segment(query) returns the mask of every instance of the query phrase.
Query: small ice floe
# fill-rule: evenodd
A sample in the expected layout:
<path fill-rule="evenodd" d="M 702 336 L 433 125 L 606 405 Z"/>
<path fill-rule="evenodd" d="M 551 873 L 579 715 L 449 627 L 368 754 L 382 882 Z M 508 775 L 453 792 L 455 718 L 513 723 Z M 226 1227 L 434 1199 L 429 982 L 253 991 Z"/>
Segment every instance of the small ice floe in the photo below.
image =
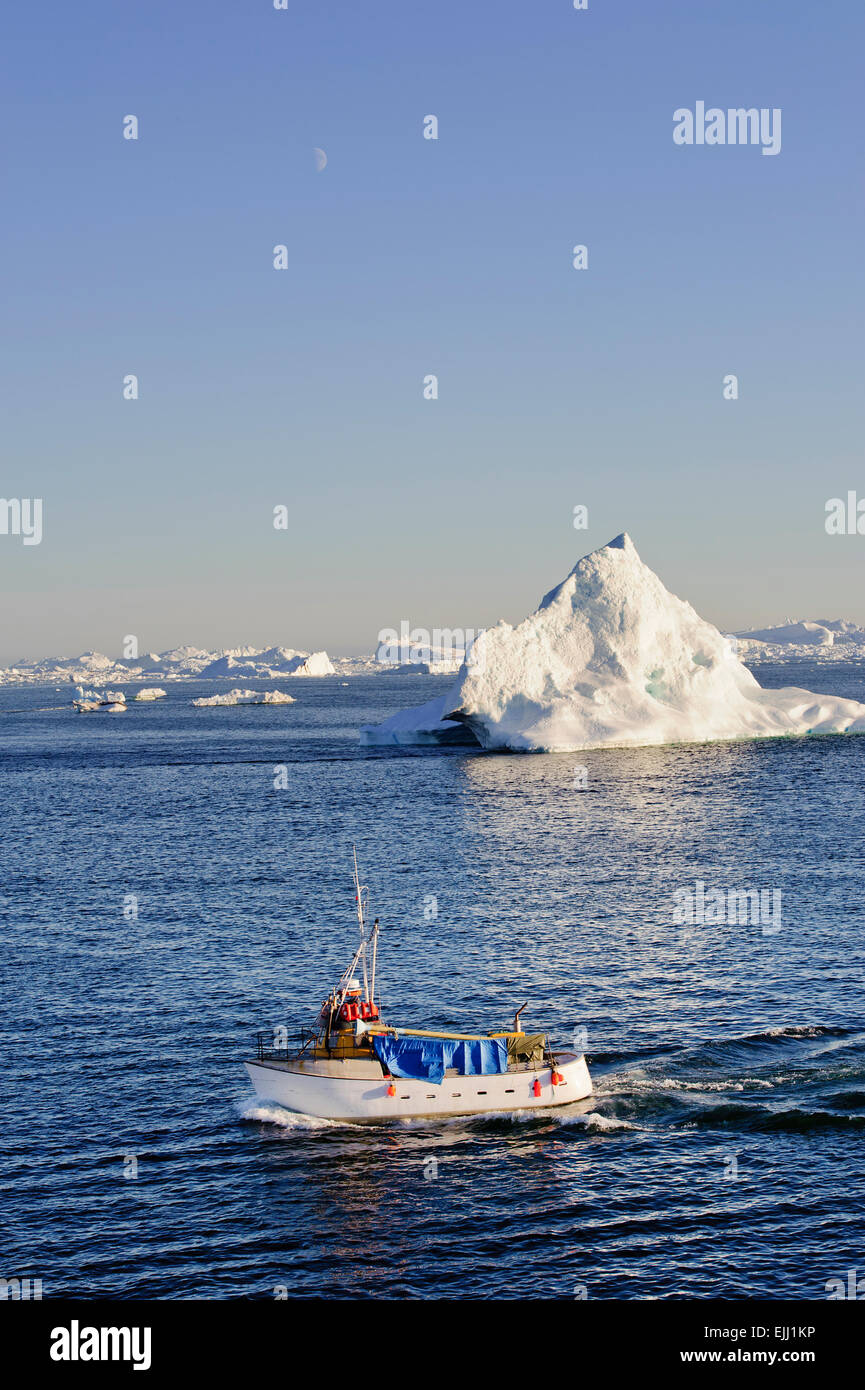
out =
<path fill-rule="evenodd" d="M 95 712 L 100 711 L 113 713 L 125 711 L 126 707 L 125 693 L 121 692 L 86 690 L 79 686 L 76 690 L 76 696 L 73 700 L 73 708 L 78 712 Z"/>
<path fill-rule="evenodd" d="M 166 697 L 166 690 L 155 687 L 153 688 L 146 688 L 139 691 L 135 697 L 135 701 L 152 701 Z"/>
<path fill-rule="evenodd" d="M 194 707 L 216 707 L 244 705 L 277 705 L 294 703 L 296 699 L 288 694 L 276 690 L 262 693 L 254 691 L 236 689 L 224 694 L 198 698 L 191 701 Z"/>

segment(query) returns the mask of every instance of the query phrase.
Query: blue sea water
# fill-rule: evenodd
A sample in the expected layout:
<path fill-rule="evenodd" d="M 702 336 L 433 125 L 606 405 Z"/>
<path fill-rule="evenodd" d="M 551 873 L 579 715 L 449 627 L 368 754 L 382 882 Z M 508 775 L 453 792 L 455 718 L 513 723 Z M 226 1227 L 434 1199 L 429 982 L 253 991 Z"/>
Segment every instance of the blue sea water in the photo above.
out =
<path fill-rule="evenodd" d="M 167 699 L 116 715 L 73 715 L 67 687 L 0 690 L 2 1057 L 0 1073 L 0 1277 L 42 1278 L 44 1298 L 389 1297 L 696 1298 L 825 1298 L 826 1281 L 865 1268 L 862 1144 L 865 1137 L 865 868 L 862 844 L 865 737 L 842 736 L 560 755 L 489 755 L 475 749 L 364 750 L 356 729 L 445 688 L 435 677 L 290 680 L 294 706 L 193 710 L 191 697 L 215 686 L 169 686 Z M 379 978 L 389 1021 L 483 1031 L 506 1022 L 526 999 L 525 1022 L 565 1044 L 583 1026 L 597 1094 L 565 1112 L 365 1127 L 304 1120 L 254 1099 L 241 1063 L 256 1029 L 310 1018 L 356 942 L 349 853 L 354 842 L 383 929 Z M 780 930 L 726 923 L 685 928 L 675 923 L 674 892 L 702 881 L 708 889 L 753 888 L 781 892 Z M 760 669 L 763 684 L 795 684 L 865 699 L 865 665 Z"/>

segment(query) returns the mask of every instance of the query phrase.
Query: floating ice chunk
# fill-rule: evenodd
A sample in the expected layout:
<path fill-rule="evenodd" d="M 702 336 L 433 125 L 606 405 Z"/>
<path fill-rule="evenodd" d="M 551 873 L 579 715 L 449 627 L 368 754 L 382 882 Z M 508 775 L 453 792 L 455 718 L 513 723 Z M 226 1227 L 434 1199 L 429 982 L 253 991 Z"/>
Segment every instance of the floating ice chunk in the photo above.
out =
<path fill-rule="evenodd" d="M 227 693 L 193 699 L 192 705 L 196 707 L 231 707 L 239 705 L 260 705 L 287 704 L 296 702 L 294 698 L 288 694 L 276 690 L 262 693 L 254 691 L 239 689 L 235 689 Z"/>
<path fill-rule="evenodd" d="M 72 703 L 75 710 L 80 713 L 89 712 L 121 712 L 126 709 L 125 694 L 120 691 L 113 692 L 109 691 L 86 690 L 79 685 Z"/>
<path fill-rule="evenodd" d="M 152 701 L 166 697 L 166 690 L 157 687 L 141 689 L 135 696 L 136 701 Z"/>

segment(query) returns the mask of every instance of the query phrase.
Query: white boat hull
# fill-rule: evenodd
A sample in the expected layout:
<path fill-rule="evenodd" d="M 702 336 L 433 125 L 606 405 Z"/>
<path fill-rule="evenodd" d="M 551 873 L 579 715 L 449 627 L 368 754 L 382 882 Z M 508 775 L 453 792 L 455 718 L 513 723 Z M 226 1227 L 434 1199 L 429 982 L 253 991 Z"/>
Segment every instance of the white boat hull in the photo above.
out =
<path fill-rule="evenodd" d="M 358 1060 L 306 1062 L 302 1059 L 245 1063 L 257 1096 L 308 1116 L 360 1122 L 538 1109 L 571 1104 L 592 1095 L 592 1084 L 584 1055 L 558 1054 L 556 1073 L 563 1079 L 553 1086 L 551 1067 L 498 1074 L 464 1076 L 446 1075 L 440 1085 L 424 1080 L 384 1077 L 378 1062 Z M 387 1095 L 392 1078 L 396 1094 Z M 540 1082 L 540 1095 L 535 1095 L 535 1080 Z"/>

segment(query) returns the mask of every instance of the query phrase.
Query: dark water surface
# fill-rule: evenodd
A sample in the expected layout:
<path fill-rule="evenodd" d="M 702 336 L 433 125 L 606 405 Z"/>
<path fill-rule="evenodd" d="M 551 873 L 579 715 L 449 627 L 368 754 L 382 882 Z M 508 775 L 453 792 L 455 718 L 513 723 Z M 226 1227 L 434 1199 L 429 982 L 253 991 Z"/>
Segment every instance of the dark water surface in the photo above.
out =
<path fill-rule="evenodd" d="M 271 1297 L 280 1285 L 293 1295 L 518 1297 L 526 1294 L 601 1297 L 825 1298 L 825 1282 L 865 1264 L 864 737 L 845 736 L 563 755 L 488 755 L 476 750 L 363 750 L 356 728 L 444 690 L 441 678 L 385 676 L 281 682 L 298 697 L 292 706 L 193 710 L 191 696 L 223 686 L 168 686 L 168 699 L 115 715 L 74 716 L 66 688 L 6 688 L 0 692 L 2 1047 L 0 1078 L 0 1276 L 42 1278 L 45 1297 Z M 255 1102 L 240 1063 L 256 1028 L 309 1018 L 356 942 L 349 867 L 352 841 L 384 925 L 379 977 L 390 1022 L 483 1030 L 504 1023 L 527 998 L 526 1021 L 564 1043 L 584 1025 L 597 1095 L 566 1112 L 367 1128 L 303 1120 Z M 676 925 L 674 892 L 702 881 L 708 889 L 780 890 L 780 931 L 757 924 Z M 865 666 L 759 670 L 764 685 L 796 684 L 865 700 Z"/>

